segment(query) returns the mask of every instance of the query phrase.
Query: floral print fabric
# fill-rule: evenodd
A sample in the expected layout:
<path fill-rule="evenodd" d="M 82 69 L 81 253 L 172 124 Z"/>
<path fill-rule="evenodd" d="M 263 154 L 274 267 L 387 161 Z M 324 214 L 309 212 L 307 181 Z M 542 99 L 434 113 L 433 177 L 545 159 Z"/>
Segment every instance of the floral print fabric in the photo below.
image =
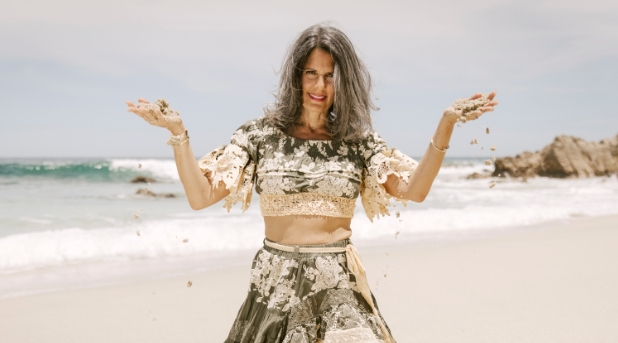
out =
<path fill-rule="evenodd" d="M 249 206 L 252 186 L 260 194 L 262 213 L 268 215 L 312 214 L 339 217 L 352 217 L 356 197 L 361 196 L 363 205 L 370 219 L 389 214 L 387 208 L 391 196 L 385 190 L 383 185 L 388 175 L 395 174 L 406 182 L 415 170 L 417 162 L 394 149 L 389 149 L 376 132 L 367 132 L 360 141 L 323 140 L 304 140 L 288 136 L 261 117 L 243 124 L 233 135 L 229 145 L 220 147 L 200 160 L 199 165 L 204 174 L 217 183 L 223 182 L 230 193 L 224 206 L 229 210 L 234 203 L 241 202 L 243 211 Z M 296 195 L 296 206 L 285 206 L 285 195 Z M 301 208 L 310 209 L 309 213 L 298 213 Z"/>
<path fill-rule="evenodd" d="M 228 336 L 226 343 L 264 342 L 293 343 L 312 343 L 316 342 L 333 343 L 361 342 L 370 343 L 384 343 L 384 338 L 380 326 L 380 318 L 376 318 L 369 305 L 358 291 L 353 274 L 348 269 L 345 253 L 289 253 L 265 246 L 256 254 L 251 271 L 249 292 L 246 299 Z M 325 247 L 346 246 L 350 240 L 320 246 Z"/>

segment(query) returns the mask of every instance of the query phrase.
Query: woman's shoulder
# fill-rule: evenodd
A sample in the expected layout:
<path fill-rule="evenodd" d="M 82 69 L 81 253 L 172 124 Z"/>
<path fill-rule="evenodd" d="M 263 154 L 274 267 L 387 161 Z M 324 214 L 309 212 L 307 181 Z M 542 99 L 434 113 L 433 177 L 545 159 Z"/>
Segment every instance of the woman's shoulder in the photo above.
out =
<path fill-rule="evenodd" d="M 377 147 L 382 148 L 387 145 L 385 142 L 375 130 L 371 129 L 363 132 L 359 141 L 361 148 L 372 150 Z"/>
<path fill-rule="evenodd" d="M 242 124 L 238 129 L 238 130 L 245 131 L 250 131 L 262 128 L 264 124 L 264 117 L 262 116 L 247 121 Z"/>
<path fill-rule="evenodd" d="M 234 133 L 232 138 L 232 142 L 246 145 L 249 144 L 254 144 L 256 145 L 268 136 L 277 135 L 281 132 L 270 124 L 268 120 L 264 115 L 247 121 L 238 128 Z"/>
<path fill-rule="evenodd" d="M 276 128 L 272 125 L 266 116 L 261 116 L 247 121 L 240 126 L 237 131 L 248 133 L 263 135 L 266 134 L 270 134 L 276 132 Z"/>

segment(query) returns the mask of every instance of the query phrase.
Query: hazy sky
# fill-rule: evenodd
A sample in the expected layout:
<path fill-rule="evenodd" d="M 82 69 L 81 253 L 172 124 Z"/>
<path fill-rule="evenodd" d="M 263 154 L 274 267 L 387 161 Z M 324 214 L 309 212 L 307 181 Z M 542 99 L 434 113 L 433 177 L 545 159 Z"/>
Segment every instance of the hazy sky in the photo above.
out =
<path fill-rule="evenodd" d="M 167 131 L 151 126 L 126 110 L 124 100 L 167 98 L 183 117 L 196 155 L 202 155 L 221 144 L 227 143 L 232 132 L 245 121 L 262 115 L 262 107 L 271 100 L 284 51 L 295 36 L 309 25 L 328 20 L 346 32 L 368 65 L 375 82 L 378 111 L 374 116 L 375 128 L 388 143 L 413 156 L 422 155 L 444 109 L 456 99 L 479 92 L 499 91 L 497 111 L 457 129 L 451 142 L 450 156 L 487 156 L 489 144 L 496 144 L 499 156 L 539 149 L 561 133 L 597 140 L 618 134 L 618 1 L 525 0 L 509 1 L 260 1 L 51 1 L 2 0 L 0 7 L 0 157 L 172 157 L 171 148 L 166 145 Z M 473 147 L 468 142 L 475 137 L 482 143 Z M 491 135 L 484 134 L 486 126 L 491 128 Z"/>

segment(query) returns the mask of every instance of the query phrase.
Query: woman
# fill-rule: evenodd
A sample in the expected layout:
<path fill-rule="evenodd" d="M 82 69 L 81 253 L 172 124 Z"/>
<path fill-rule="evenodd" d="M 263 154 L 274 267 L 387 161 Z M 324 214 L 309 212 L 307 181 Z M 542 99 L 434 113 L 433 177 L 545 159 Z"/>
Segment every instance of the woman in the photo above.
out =
<path fill-rule="evenodd" d="M 395 342 L 370 291 L 359 257 L 349 239 L 352 234 L 350 224 L 358 194 L 370 219 L 388 214 L 389 199 L 420 202 L 425 199 L 442 163 L 454 125 L 461 119 L 472 120 L 493 109 L 495 92 L 486 97 L 477 94 L 465 102 L 445 111 L 423 157 L 419 163 L 388 146 L 372 129 L 370 111 L 375 108 L 371 100 L 371 82 L 369 74 L 344 32 L 330 26 L 315 25 L 302 32 L 290 48 L 282 68 L 275 104 L 265 109 L 266 115 L 246 123 L 233 134 L 231 144 L 219 147 L 198 161 L 194 157 L 186 130 L 180 118 L 163 100 L 154 105 L 141 98 L 138 105 L 128 102 L 129 109 L 153 125 L 168 128 L 171 134 L 168 144 L 172 145 L 179 174 L 191 207 L 196 210 L 208 207 L 225 198 L 225 209 L 240 201 L 244 210 L 249 206 L 254 182 L 265 224 L 265 245 L 257 253 L 252 266 L 249 293 L 237 316 L 226 342 Z"/>

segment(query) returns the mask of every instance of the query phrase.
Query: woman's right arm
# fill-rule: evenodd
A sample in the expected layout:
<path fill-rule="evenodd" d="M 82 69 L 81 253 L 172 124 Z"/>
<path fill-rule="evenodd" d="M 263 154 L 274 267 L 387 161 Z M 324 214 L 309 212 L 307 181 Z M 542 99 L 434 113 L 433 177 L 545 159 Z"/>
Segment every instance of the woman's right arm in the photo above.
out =
<path fill-rule="evenodd" d="M 213 187 L 209 179 L 203 174 L 193 153 L 189 139 L 187 141 L 178 146 L 173 147 L 175 160 L 179 176 L 182 183 L 191 208 L 195 210 L 199 210 L 210 206 L 218 202 L 230 193 L 222 182 L 217 187 Z M 163 120 L 161 113 L 152 113 L 133 105 L 131 101 L 127 101 L 128 110 L 138 115 L 148 122 L 152 125 L 167 128 L 174 135 L 183 134 L 186 130 L 182 121 L 178 116 L 175 121 Z M 148 104 L 148 100 L 139 99 L 139 103 Z"/>
<path fill-rule="evenodd" d="M 213 187 L 209 179 L 205 177 L 200 168 L 190 145 L 190 141 L 187 141 L 181 145 L 173 148 L 174 152 L 174 156 L 178 172 L 190 205 L 192 209 L 199 210 L 210 206 L 218 202 L 229 194 L 229 193 L 222 181 L 217 187 Z M 181 127 L 170 128 L 170 132 L 175 135 L 181 134 L 186 131 L 183 124 Z"/>

